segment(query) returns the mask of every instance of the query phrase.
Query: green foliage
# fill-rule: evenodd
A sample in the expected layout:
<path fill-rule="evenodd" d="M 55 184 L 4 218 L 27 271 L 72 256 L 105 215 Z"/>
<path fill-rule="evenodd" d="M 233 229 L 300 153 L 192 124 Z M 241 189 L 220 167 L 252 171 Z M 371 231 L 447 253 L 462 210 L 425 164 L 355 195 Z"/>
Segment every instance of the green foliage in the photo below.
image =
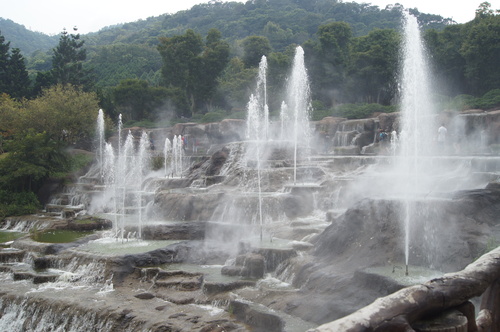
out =
<path fill-rule="evenodd" d="M 325 117 L 330 116 L 332 115 L 332 111 L 327 108 L 321 101 L 317 100 L 316 100 L 312 102 L 311 120 L 315 121 L 319 121 Z"/>
<path fill-rule="evenodd" d="M 37 133 L 32 129 L 17 135 L 6 143 L 6 147 L 10 152 L 7 157 L 0 159 L 0 189 L 16 192 L 27 191 L 37 191 L 41 186 L 44 180 L 56 173 L 68 169 L 68 158 L 62 147 L 61 142 L 53 139 L 47 133 Z"/>
<path fill-rule="evenodd" d="M 151 159 L 151 169 L 155 171 L 162 169 L 164 167 L 164 163 L 165 161 L 163 156 L 153 156 Z"/>
<path fill-rule="evenodd" d="M 85 92 L 79 88 L 69 85 L 63 86 L 59 84 L 48 89 L 44 90 L 41 96 L 37 98 L 24 103 L 19 115 L 16 131 L 20 132 L 29 128 L 33 128 L 37 133 L 46 133 L 53 139 L 61 141 L 68 145 L 88 147 L 93 137 L 95 121 L 99 107 L 97 97 L 95 93 Z"/>
<path fill-rule="evenodd" d="M 439 93 L 453 96 L 461 94 L 481 95 L 500 86 L 500 67 L 497 62 L 500 57 L 500 15 L 496 15 L 490 8 L 490 4 L 484 1 L 477 10 L 475 19 L 465 24 L 449 26 L 440 32 L 431 30 L 424 35 L 435 65 L 434 69 L 439 80 L 447 83 L 440 87 Z"/>
<path fill-rule="evenodd" d="M 165 86 L 175 88 L 178 97 L 184 97 L 184 103 L 177 103 L 176 107 L 180 108 L 186 105 L 188 109 L 181 109 L 181 115 L 189 117 L 198 112 L 205 113 L 211 108 L 211 103 L 217 87 L 217 79 L 221 74 L 228 62 L 229 58 L 229 46 L 226 42 L 221 40 L 220 32 L 212 28 L 207 35 L 205 44 L 200 35 L 191 30 L 187 30 L 185 34 L 175 36 L 168 38 L 160 38 L 160 43 L 158 49 L 163 59 L 162 73 Z"/>
<path fill-rule="evenodd" d="M 349 61 L 349 65 L 348 76 L 346 84 L 348 100 L 371 103 L 378 103 L 388 105 L 393 100 L 396 89 L 396 75 L 398 64 L 398 52 L 400 44 L 400 37 L 396 31 L 387 29 L 383 30 L 378 29 L 371 31 L 368 35 L 353 39 L 353 45 Z"/>
<path fill-rule="evenodd" d="M 9 81 L 8 82 L 8 88 L 7 93 L 16 99 L 21 99 L 29 96 L 31 83 L 26 68 L 25 60 L 23 56 L 18 48 L 14 48 L 11 52 L 7 73 Z"/>
<path fill-rule="evenodd" d="M 226 118 L 226 114 L 224 112 L 220 111 L 215 111 L 213 112 L 209 112 L 203 115 L 201 119 L 202 124 L 203 123 L 218 122 Z"/>
<path fill-rule="evenodd" d="M 472 106 L 474 103 L 474 96 L 470 95 L 460 94 L 462 95 L 458 95 L 451 100 L 447 105 L 447 108 L 454 110 L 462 111 L 463 110 L 472 108 Z"/>
<path fill-rule="evenodd" d="M 96 75 L 99 79 L 96 85 L 99 87 L 110 87 L 118 85 L 122 80 L 131 79 L 140 79 L 146 81 L 153 86 L 158 86 L 160 76 L 155 74 L 160 71 L 162 63 L 161 56 L 155 48 L 147 45 L 139 45 L 120 43 L 108 45 L 95 48 L 92 52 L 89 52 L 89 65 L 93 68 Z"/>
<path fill-rule="evenodd" d="M 25 54 L 29 56 L 38 50 L 48 51 L 57 44 L 58 36 L 49 36 L 40 32 L 29 30 L 24 26 L 14 22 L 9 19 L 0 18 L 0 30 L 7 39 L 11 41 L 11 46 L 14 48 L 18 48 Z"/>
<path fill-rule="evenodd" d="M 486 93 L 481 97 L 477 98 L 471 95 L 459 95 L 452 99 L 446 106 L 448 108 L 460 111 L 470 109 L 481 109 L 485 110 L 494 108 L 500 106 L 500 89 L 495 89 Z"/>
<path fill-rule="evenodd" d="M 52 65 L 51 73 L 54 80 L 54 84 L 81 86 L 88 91 L 91 89 L 94 83 L 93 78 L 89 69 L 84 68 L 84 62 L 86 59 L 86 50 L 83 46 L 85 41 L 80 39 L 80 34 L 69 34 L 65 29 L 61 34 L 57 47 L 53 50 Z"/>
<path fill-rule="evenodd" d="M 332 116 L 348 118 L 349 119 L 359 119 L 371 117 L 375 113 L 391 113 L 396 111 L 396 106 L 385 106 L 378 104 L 344 104 L 336 107 L 330 112 Z"/>
<path fill-rule="evenodd" d="M 79 170 L 83 169 L 88 166 L 93 162 L 93 156 L 88 154 L 82 153 L 78 153 L 70 155 L 68 162 L 68 171 L 71 172 L 79 171 Z"/>
<path fill-rule="evenodd" d="M 0 219 L 9 216 L 14 216 L 30 214 L 35 213 L 41 206 L 36 196 L 33 192 L 12 192 L 4 189 L 0 189 Z"/>
<path fill-rule="evenodd" d="M 258 66 L 261 60 L 262 56 L 267 56 L 271 51 L 271 46 L 268 38 L 261 36 L 249 36 L 244 39 L 241 43 L 243 50 L 243 61 L 247 67 L 253 67 Z"/>
<path fill-rule="evenodd" d="M 248 100 L 251 91 L 255 82 L 255 78 L 257 74 L 256 68 L 246 68 L 242 60 L 238 57 L 234 57 L 229 62 L 218 81 L 219 89 L 219 93 L 224 97 L 227 104 L 232 108 L 242 108 Z"/>
<path fill-rule="evenodd" d="M 120 82 L 120 84 L 112 90 L 112 98 L 117 112 L 123 114 L 123 121 L 138 121 L 142 119 L 154 120 L 157 114 L 157 110 L 165 103 L 165 100 L 171 96 L 172 92 L 164 87 L 153 87 L 149 86 L 148 82 L 137 79 L 128 79 Z"/>
<path fill-rule="evenodd" d="M 475 106 L 478 108 L 483 109 L 488 109 L 500 106 L 500 89 L 495 89 L 485 93 L 480 99 L 479 97 Z"/>
<path fill-rule="evenodd" d="M 6 42 L 4 36 L 0 34 L 0 93 L 5 93 L 16 99 L 20 99 L 28 96 L 30 87 L 30 79 L 29 79 L 25 64 L 25 60 L 21 53 L 19 48 L 10 49 L 10 42 Z"/>
<path fill-rule="evenodd" d="M 270 108 L 276 110 L 279 106 L 293 55 L 289 51 L 299 44 L 304 47 L 313 98 L 322 102 L 326 109 L 345 103 L 379 103 L 389 105 L 397 91 L 395 80 L 398 55 L 399 31 L 403 8 L 399 3 L 382 9 L 365 3 L 343 2 L 336 0 L 307 1 L 303 0 L 269 0 L 265 1 L 230 2 L 212 1 L 172 15 L 167 14 L 130 23 L 117 25 L 83 36 L 66 34 L 59 37 L 59 43 L 54 54 L 74 54 L 76 60 L 70 68 L 95 68 L 98 78 L 100 105 L 109 114 L 126 113 L 132 100 L 118 106 L 113 103 L 110 91 L 123 80 L 132 79 L 148 82 L 148 91 L 161 83 L 166 88 L 167 104 L 144 111 L 133 111 L 139 116 L 129 121 L 147 118 L 152 121 L 159 116 L 165 121 L 181 121 L 194 115 L 225 109 L 227 115 L 231 109 L 243 110 L 255 83 L 256 67 L 263 53 L 268 56 L 268 87 Z M 453 24 L 451 20 L 437 15 L 421 13 L 415 8 L 409 11 L 417 17 L 422 28 L 429 31 L 425 35 L 428 48 L 432 55 L 437 82 L 443 82 L 435 92 L 448 98 L 460 94 L 481 95 L 500 86 L 497 60 L 499 56 L 499 14 L 485 1 L 479 6 L 474 20 L 466 24 Z M 45 47 L 28 59 L 28 67 L 31 77 L 36 79 L 34 91 L 38 93 L 58 79 L 58 70 L 51 71 Z M 83 41 L 90 47 L 87 59 L 77 58 L 83 53 Z M 11 38 L 10 29 L 4 34 L 16 48 L 19 38 Z M 36 35 L 24 30 L 22 37 L 27 40 Z M 254 40 L 257 44 L 245 47 L 244 42 Z M 0 29 L 4 32 L 4 20 L 0 19 Z M 155 51 L 160 38 L 160 55 Z M 58 61 L 54 61 L 54 67 L 60 67 Z"/>

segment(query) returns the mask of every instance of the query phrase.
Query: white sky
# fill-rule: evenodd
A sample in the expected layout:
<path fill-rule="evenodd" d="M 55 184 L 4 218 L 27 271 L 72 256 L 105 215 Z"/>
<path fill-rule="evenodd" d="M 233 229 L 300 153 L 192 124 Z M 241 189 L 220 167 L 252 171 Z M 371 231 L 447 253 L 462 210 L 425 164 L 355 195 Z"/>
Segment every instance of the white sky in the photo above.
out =
<path fill-rule="evenodd" d="M 74 26 L 78 27 L 80 33 L 94 32 L 106 26 L 122 23 L 131 22 L 153 16 L 158 16 L 165 13 L 174 13 L 180 10 L 188 9 L 196 4 L 209 2 L 206 0 L 147 0 L 135 1 L 113 0 L 89 0 L 74 2 L 67 0 L 2 0 L 3 5 L 0 13 L 0 17 L 11 20 L 22 25 L 31 30 L 53 35 L 58 34 L 65 28 L 70 29 Z M 406 8 L 417 8 L 421 12 L 440 15 L 446 18 L 451 18 L 460 23 L 464 23 L 473 19 L 475 11 L 484 0 L 368 0 L 356 0 L 355 2 L 364 2 L 379 6 L 382 10 L 388 4 L 400 3 Z M 492 9 L 500 9 L 500 0 L 489 0 L 488 2 L 492 5 Z M 246 0 L 234 0 L 242 3 Z M 344 0 L 345 3 L 352 0 Z"/>

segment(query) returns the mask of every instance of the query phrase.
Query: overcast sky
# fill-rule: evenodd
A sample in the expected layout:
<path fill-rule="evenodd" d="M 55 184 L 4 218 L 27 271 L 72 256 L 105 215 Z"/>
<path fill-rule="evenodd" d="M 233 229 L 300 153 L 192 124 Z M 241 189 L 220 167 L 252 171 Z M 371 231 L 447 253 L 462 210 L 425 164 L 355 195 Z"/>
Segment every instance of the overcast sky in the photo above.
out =
<path fill-rule="evenodd" d="M 122 23 L 131 22 L 153 16 L 158 16 L 165 13 L 171 13 L 190 8 L 196 4 L 209 2 L 206 0 L 147 0 L 135 1 L 113 0 L 88 0 L 75 2 L 66 0 L 2 0 L 8 2 L 8 5 L 4 4 L 0 13 L 0 17 L 6 18 L 23 25 L 30 30 L 42 32 L 48 34 L 58 34 L 65 28 L 70 29 L 75 26 L 79 27 L 79 32 L 83 34 L 97 31 L 106 26 Z M 446 18 L 451 18 L 460 23 L 464 23 L 473 19 L 475 11 L 483 0 L 378 0 L 367 1 L 356 0 L 355 2 L 364 2 L 379 6 L 382 10 L 388 4 L 400 3 L 406 8 L 417 8 L 421 12 L 440 15 Z M 500 0 L 488 0 L 493 9 L 500 9 Z M 236 0 L 240 2 L 246 2 L 243 0 Z"/>

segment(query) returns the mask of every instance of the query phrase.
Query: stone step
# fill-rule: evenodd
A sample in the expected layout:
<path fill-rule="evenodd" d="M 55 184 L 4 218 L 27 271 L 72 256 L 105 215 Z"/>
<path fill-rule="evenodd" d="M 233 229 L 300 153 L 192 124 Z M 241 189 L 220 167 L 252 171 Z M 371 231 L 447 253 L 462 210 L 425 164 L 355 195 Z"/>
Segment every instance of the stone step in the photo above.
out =
<path fill-rule="evenodd" d="M 155 284 L 158 287 L 171 288 L 175 288 L 176 290 L 187 291 L 192 291 L 201 289 L 202 284 L 203 280 L 203 275 L 199 275 L 195 277 L 177 276 L 179 277 L 171 277 L 167 279 L 159 280 L 156 281 Z"/>
<path fill-rule="evenodd" d="M 19 271 L 17 272 L 13 272 L 13 280 L 17 281 L 20 280 L 32 280 L 33 284 L 37 284 L 49 282 L 54 282 L 58 279 L 60 274 L 56 273 L 44 272 L 39 273 L 37 272 L 23 271 Z"/>
<path fill-rule="evenodd" d="M 25 251 L 23 250 L 16 249 L 12 248 L 4 248 L 0 250 L 0 262 L 21 262 L 25 255 Z"/>

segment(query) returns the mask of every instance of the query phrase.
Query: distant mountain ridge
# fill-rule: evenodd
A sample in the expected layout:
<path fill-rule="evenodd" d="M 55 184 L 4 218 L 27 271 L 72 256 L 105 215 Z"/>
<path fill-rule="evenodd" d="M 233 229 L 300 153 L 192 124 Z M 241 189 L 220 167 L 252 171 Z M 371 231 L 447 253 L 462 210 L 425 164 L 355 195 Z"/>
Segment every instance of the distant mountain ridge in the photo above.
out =
<path fill-rule="evenodd" d="M 28 29 L 23 25 L 16 23 L 9 19 L 0 18 L 0 33 L 4 36 L 6 41 L 10 41 L 10 48 L 19 48 L 24 56 L 28 56 L 37 50 L 46 51 L 51 49 L 57 45 L 60 36 L 50 36 L 40 32 L 35 32 Z"/>
<path fill-rule="evenodd" d="M 400 23 L 401 5 L 391 5 L 384 9 L 364 3 L 342 2 L 335 0 L 250 0 L 245 3 L 237 2 L 214 2 L 198 4 L 189 9 L 172 14 L 164 14 L 133 22 L 106 27 L 97 32 L 83 35 L 87 46 L 95 46 L 108 45 L 116 43 L 157 45 L 159 36 L 170 36 L 183 33 L 188 29 L 192 29 L 204 35 L 211 28 L 217 28 L 225 39 L 232 41 L 239 40 L 251 35 L 264 35 L 269 38 L 276 51 L 292 43 L 300 44 L 310 38 L 316 33 L 318 26 L 334 21 L 344 21 L 352 25 L 355 35 L 364 35 L 376 28 L 397 28 Z M 39 32 L 30 31 L 24 26 L 7 19 L 0 18 L 0 31 L 7 41 L 11 41 L 11 47 L 19 47 L 25 56 L 30 56 L 35 50 L 48 51 L 56 46 L 59 36 L 49 36 Z M 419 19 L 424 26 L 440 29 L 454 22 L 438 15 L 424 14 L 413 8 L 413 13 L 418 15 Z"/>

